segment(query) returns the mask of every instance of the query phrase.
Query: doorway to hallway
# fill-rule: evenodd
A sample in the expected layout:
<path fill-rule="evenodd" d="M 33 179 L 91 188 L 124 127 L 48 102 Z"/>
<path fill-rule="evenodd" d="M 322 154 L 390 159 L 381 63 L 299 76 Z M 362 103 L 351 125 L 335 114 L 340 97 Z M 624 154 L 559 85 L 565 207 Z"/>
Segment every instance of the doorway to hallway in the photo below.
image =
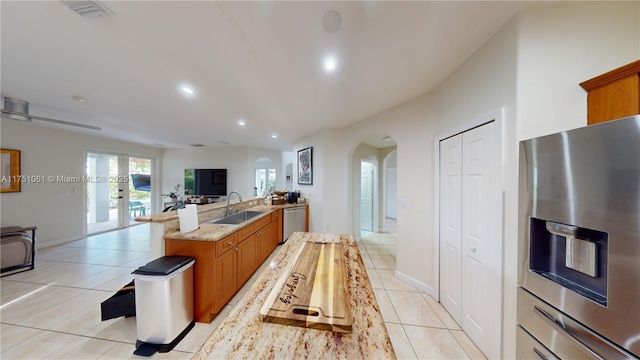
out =
<path fill-rule="evenodd" d="M 360 222 L 361 236 L 365 236 L 374 231 L 374 227 L 375 219 L 374 215 L 377 204 L 376 190 L 377 184 L 377 163 L 369 160 L 361 160 L 361 164 L 360 211 Z"/>

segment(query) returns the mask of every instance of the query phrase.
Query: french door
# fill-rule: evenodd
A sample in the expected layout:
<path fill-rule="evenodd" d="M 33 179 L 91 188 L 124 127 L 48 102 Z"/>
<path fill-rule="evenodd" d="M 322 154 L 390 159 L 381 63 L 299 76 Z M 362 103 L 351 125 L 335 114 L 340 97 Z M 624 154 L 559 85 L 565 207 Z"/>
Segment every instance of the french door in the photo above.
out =
<path fill-rule="evenodd" d="M 101 152 L 86 152 L 85 176 L 86 194 L 86 234 L 93 234 L 126 227 L 135 224 L 135 217 L 149 215 L 155 206 L 152 202 L 153 198 L 151 188 L 152 159 L 129 156 L 125 154 L 117 154 Z"/>
<path fill-rule="evenodd" d="M 276 184 L 276 169 L 262 168 L 255 168 L 255 176 L 254 197 L 265 197 L 271 193 L 271 191 L 275 190 Z"/>

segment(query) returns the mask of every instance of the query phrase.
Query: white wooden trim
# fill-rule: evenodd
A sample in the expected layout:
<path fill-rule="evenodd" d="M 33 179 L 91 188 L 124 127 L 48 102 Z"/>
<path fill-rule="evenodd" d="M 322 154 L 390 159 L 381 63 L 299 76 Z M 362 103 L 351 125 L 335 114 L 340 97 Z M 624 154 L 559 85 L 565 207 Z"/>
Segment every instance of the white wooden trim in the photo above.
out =
<path fill-rule="evenodd" d="M 435 298 L 435 292 L 434 288 L 425 283 L 419 281 L 407 275 L 396 270 L 394 273 L 395 278 L 409 285 L 414 287 L 423 292 Z"/>
<path fill-rule="evenodd" d="M 88 236 L 86 235 L 76 235 L 78 236 L 74 236 L 66 238 L 50 241 L 45 242 L 47 243 L 41 243 L 40 241 L 36 241 L 36 249 L 39 250 L 44 249 L 55 246 L 64 244 L 82 239 L 86 238 Z M 36 239 L 38 238 L 38 234 L 36 230 Z"/>

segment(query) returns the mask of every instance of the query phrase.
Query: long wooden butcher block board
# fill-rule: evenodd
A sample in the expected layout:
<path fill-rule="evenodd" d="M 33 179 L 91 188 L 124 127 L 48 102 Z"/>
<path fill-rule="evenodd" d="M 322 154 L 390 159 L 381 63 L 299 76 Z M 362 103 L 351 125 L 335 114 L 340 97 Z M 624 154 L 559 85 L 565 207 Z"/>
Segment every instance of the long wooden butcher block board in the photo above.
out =
<path fill-rule="evenodd" d="M 351 333 L 353 321 L 347 284 L 347 277 L 342 243 L 326 243 L 304 242 L 286 269 L 279 278 L 260 311 L 260 321 L 345 333 Z"/>

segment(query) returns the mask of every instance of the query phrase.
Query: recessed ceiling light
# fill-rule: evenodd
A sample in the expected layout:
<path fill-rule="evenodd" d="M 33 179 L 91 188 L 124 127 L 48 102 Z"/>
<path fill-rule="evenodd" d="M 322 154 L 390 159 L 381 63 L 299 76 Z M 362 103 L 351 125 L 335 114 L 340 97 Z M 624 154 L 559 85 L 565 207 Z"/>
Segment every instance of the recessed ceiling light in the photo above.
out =
<path fill-rule="evenodd" d="M 337 67 L 337 60 L 333 57 L 326 57 L 323 62 L 323 67 L 325 71 L 325 72 L 330 73 L 335 71 Z"/>
<path fill-rule="evenodd" d="M 336 66 L 335 61 L 331 60 L 329 60 L 325 62 L 325 68 L 328 70 L 333 70 L 335 67 Z"/>
<path fill-rule="evenodd" d="M 243 119 L 239 119 L 237 122 L 238 125 L 240 126 L 244 126 L 246 125 L 246 121 Z"/>
<path fill-rule="evenodd" d="M 271 136 L 274 140 L 275 138 L 276 140 L 277 136 L 276 134 L 272 134 Z"/>
<path fill-rule="evenodd" d="M 179 88 L 179 92 L 184 96 L 188 98 L 195 96 L 195 92 L 194 88 L 188 85 L 180 85 Z"/>
<path fill-rule="evenodd" d="M 87 101 L 87 99 L 81 96 L 72 96 L 71 99 L 77 102 L 83 102 Z"/>

